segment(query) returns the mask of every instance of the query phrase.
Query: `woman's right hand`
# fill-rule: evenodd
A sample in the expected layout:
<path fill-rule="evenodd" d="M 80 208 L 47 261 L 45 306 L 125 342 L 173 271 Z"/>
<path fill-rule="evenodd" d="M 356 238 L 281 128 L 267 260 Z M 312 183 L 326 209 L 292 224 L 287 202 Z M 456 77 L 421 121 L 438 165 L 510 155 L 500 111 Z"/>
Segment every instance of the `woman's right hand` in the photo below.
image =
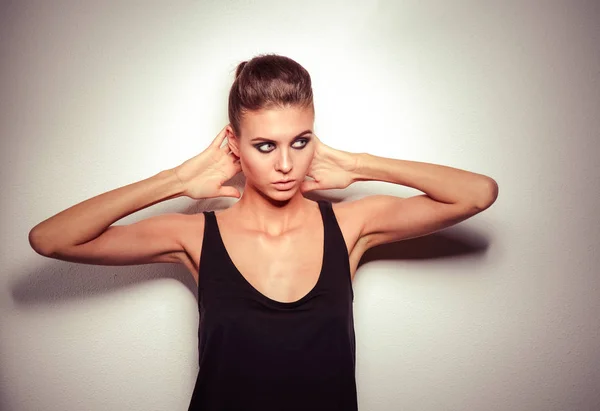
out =
<path fill-rule="evenodd" d="M 229 134 L 228 123 L 221 131 L 212 142 L 207 149 L 176 167 L 173 170 L 183 185 L 183 192 L 182 194 L 194 199 L 201 199 L 219 197 L 233 197 L 240 198 L 241 194 L 237 189 L 231 186 L 223 186 L 224 183 L 241 171 L 240 159 L 234 154 L 229 152 L 229 148 L 227 144 L 222 147 L 220 146 Z"/>

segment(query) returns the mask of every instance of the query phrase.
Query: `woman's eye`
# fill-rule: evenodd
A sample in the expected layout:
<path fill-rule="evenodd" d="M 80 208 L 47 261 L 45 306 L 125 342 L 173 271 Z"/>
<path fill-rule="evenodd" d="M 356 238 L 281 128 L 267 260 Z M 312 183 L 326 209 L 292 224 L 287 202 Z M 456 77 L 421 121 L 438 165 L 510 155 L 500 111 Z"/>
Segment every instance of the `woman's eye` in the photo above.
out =
<path fill-rule="evenodd" d="M 263 146 L 274 145 L 271 143 L 264 143 L 255 146 L 260 152 L 267 153 L 271 151 L 273 150 L 263 150 L 262 148 Z"/>
<path fill-rule="evenodd" d="M 272 149 L 265 149 L 262 147 L 269 146 L 274 146 L 274 144 L 272 143 L 263 143 L 255 146 L 260 152 L 264 153 L 268 153 L 272 151 Z M 306 146 L 309 141 L 308 139 L 300 139 L 302 140 L 298 140 L 293 144 L 294 148 L 301 149 L 302 149 Z"/>
<path fill-rule="evenodd" d="M 296 148 L 303 148 L 307 145 L 308 141 L 307 139 L 304 139 L 296 141 L 296 143 L 304 143 L 299 147 Z"/>

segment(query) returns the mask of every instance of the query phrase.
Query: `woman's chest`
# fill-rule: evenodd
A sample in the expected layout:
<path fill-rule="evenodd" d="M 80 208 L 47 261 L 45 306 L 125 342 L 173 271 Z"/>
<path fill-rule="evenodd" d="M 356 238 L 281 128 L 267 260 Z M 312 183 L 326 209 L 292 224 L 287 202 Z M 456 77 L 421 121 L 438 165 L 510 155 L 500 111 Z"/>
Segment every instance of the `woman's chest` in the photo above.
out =
<path fill-rule="evenodd" d="M 291 302 L 299 300 L 313 289 L 318 281 L 322 271 L 325 255 L 325 239 L 322 225 L 320 229 L 303 229 L 298 232 L 276 237 L 271 237 L 266 235 L 238 230 L 234 233 L 227 230 L 221 230 L 222 244 L 228 261 L 224 262 L 231 264 L 235 274 L 240 276 L 252 287 L 262 294 L 271 299 L 283 302 Z"/>
<path fill-rule="evenodd" d="M 219 234 L 227 259 L 247 282 L 262 293 L 283 301 L 294 300 L 303 295 L 317 283 L 325 256 L 325 232 L 323 224 L 319 218 L 307 219 L 303 230 L 286 236 L 270 237 L 238 229 L 235 225 L 228 224 L 227 220 L 220 220 Z M 336 215 L 350 264 L 350 275 L 352 281 L 365 248 L 359 240 L 360 228 L 349 214 L 344 212 L 343 203 L 337 205 Z M 197 234 L 203 232 L 205 228 L 204 217 L 201 221 L 197 217 L 189 224 L 190 228 L 182 238 L 188 258 L 182 259 L 198 285 L 200 275 L 199 270 L 204 237 Z"/>

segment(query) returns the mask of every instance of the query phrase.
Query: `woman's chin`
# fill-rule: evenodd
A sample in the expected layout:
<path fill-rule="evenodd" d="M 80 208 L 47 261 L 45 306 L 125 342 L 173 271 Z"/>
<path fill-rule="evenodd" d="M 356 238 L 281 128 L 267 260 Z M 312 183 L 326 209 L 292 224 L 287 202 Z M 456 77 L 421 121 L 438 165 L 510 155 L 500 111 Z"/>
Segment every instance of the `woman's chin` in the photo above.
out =
<path fill-rule="evenodd" d="M 280 200 L 284 199 L 288 199 L 292 197 L 296 194 L 298 190 L 298 187 L 299 186 L 295 185 L 288 189 L 279 189 L 273 186 L 271 190 L 269 190 L 269 195 L 276 199 Z"/>
<path fill-rule="evenodd" d="M 292 190 L 280 191 L 276 190 L 275 191 L 269 194 L 275 199 L 280 199 L 278 200 L 284 199 L 288 199 L 294 196 L 295 195 L 297 190 L 293 189 Z"/>

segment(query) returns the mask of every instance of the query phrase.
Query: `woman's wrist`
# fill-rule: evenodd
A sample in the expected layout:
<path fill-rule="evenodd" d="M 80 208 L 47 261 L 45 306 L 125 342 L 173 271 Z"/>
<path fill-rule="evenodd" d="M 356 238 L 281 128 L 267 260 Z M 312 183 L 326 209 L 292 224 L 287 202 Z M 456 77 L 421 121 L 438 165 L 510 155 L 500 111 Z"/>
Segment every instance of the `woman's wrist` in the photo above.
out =
<path fill-rule="evenodd" d="M 367 153 L 354 153 L 353 156 L 355 159 L 355 167 L 352 173 L 354 182 L 359 181 L 369 181 L 374 179 L 369 173 L 370 166 L 369 165 L 372 160 L 373 162 L 373 156 Z"/>

